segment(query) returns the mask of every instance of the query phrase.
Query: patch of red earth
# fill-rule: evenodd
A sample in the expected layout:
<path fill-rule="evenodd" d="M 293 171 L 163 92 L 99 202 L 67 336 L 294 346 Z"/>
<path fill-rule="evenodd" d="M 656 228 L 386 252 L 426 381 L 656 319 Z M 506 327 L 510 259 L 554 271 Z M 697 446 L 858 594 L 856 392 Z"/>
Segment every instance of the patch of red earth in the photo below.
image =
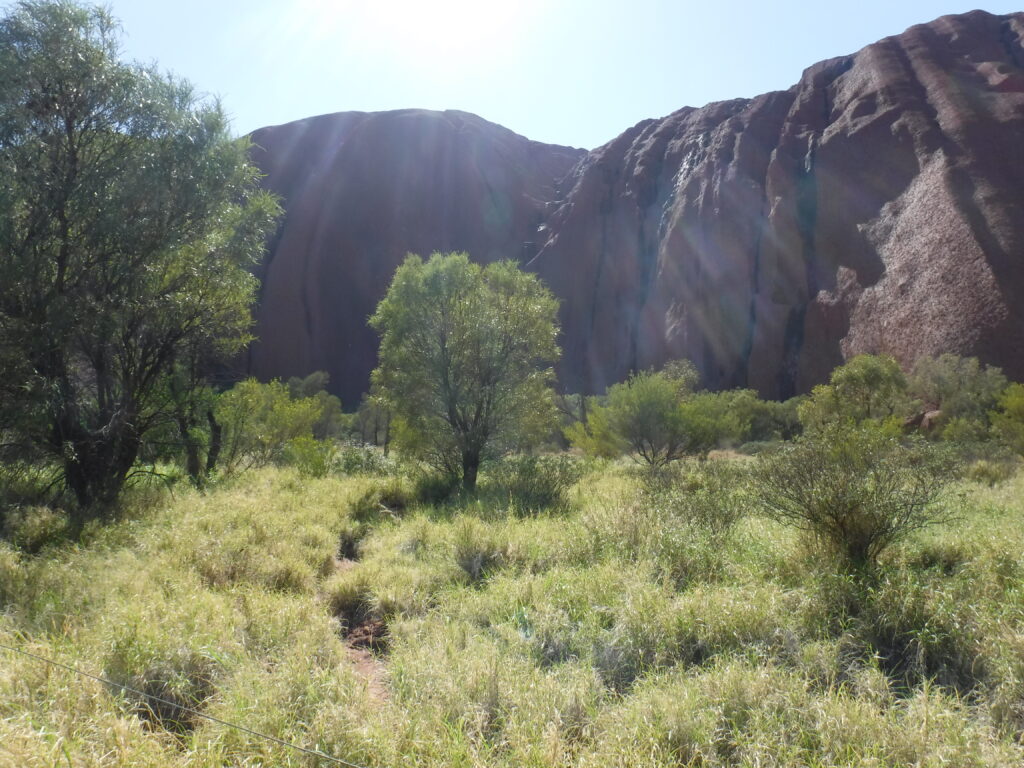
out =
<path fill-rule="evenodd" d="M 387 650 L 388 634 L 386 623 L 380 619 L 370 618 L 351 628 L 346 634 L 346 644 L 348 655 L 352 661 L 357 673 L 366 683 L 369 694 L 374 700 L 383 701 L 389 697 L 386 684 L 387 676 L 387 668 L 379 654 Z"/>
<path fill-rule="evenodd" d="M 369 618 L 349 630 L 346 636 L 347 643 L 354 648 L 365 648 L 376 651 L 385 651 L 388 643 L 388 631 L 385 623 L 382 619 Z"/>

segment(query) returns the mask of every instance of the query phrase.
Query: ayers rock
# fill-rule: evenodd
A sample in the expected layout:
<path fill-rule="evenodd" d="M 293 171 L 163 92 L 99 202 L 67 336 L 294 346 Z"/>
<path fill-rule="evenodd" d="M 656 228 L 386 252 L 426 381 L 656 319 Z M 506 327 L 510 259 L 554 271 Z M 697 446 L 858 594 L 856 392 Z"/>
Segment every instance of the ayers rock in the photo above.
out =
<path fill-rule="evenodd" d="M 1024 14 L 998 16 L 978 11 L 920 25 L 849 55 L 816 64 L 790 90 L 692 108 L 640 123 L 602 147 L 589 152 L 537 143 L 467 113 L 415 111 L 329 115 L 259 130 L 252 136 L 267 187 L 281 195 L 288 213 L 262 267 L 263 286 L 249 371 L 264 378 L 327 370 L 346 405 L 354 406 L 374 364 L 377 340 L 365 323 L 406 251 L 467 250 L 479 261 L 515 257 L 541 275 L 562 300 L 563 349 L 560 378 L 567 391 L 598 391 L 634 370 L 684 356 L 696 362 L 710 388 L 751 386 L 767 396 L 788 397 L 824 380 L 835 365 L 860 352 L 892 354 L 907 367 L 920 355 L 949 351 L 977 356 L 1024 380 Z"/>

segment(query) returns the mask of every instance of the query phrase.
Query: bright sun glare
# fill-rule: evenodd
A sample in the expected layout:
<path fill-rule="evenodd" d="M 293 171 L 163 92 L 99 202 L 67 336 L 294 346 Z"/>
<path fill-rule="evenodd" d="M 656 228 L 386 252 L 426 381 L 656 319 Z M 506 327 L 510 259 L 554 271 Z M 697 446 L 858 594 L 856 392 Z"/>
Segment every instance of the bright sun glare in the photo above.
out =
<path fill-rule="evenodd" d="M 533 2 L 493 2 L 486 0 L 375 0 L 360 2 L 349 0 L 294 0 L 286 12 L 289 17 L 285 23 L 296 33 L 308 40 L 323 43 L 333 40 L 372 49 L 375 53 L 401 57 L 425 67 L 443 67 L 445 58 L 460 56 L 489 57 L 509 52 L 526 28 Z M 436 51 L 442 55 L 433 62 L 424 59 L 424 52 Z"/>

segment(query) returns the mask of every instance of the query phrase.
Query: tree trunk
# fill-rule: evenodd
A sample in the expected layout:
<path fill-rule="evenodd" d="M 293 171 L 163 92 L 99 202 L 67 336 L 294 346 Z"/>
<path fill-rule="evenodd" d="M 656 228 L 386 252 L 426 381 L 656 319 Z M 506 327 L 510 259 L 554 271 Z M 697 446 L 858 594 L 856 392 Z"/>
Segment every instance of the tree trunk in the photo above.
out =
<path fill-rule="evenodd" d="M 475 490 L 480 460 L 480 456 L 478 451 L 468 451 L 463 451 L 462 460 L 463 475 L 462 482 L 464 490 L 469 491 Z"/>
<path fill-rule="evenodd" d="M 211 408 L 207 410 L 206 415 L 210 429 L 210 444 L 207 456 L 206 467 L 205 471 L 207 476 L 213 473 L 217 465 L 222 447 L 223 437 L 223 428 L 216 419 L 213 409 Z"/>
<path fill-rule="evenodd" d="M 66 453 L 64 464 L 65 478 L 78 503 L 74 515 L 77 528 L 89 517 L 108 512 L 115 503 L 136 460 L 141 443 L 134 430 L 123 421 L 119 424 L 112 423 L 107 433 L 91 434 L 80 430 L 69 442 L 70 451 Z"/>
<path fill-rule="evenodd" d="M 186 470 L 193 485 L 198 488 L 202 487 L 204 479 L 199 452 L 199 445 L 192 433 L 190 421 L 180 406 L 176 415 L 176 420 L 186 457 Z"/>

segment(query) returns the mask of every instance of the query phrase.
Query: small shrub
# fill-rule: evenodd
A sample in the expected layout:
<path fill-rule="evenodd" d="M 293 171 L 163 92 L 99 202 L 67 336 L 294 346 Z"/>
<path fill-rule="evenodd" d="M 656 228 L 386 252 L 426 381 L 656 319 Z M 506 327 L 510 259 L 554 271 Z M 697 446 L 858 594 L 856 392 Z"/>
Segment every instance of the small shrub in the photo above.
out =
<path fill-rule="evenodd" d="M 647 475 L 644 484 L 645 502 L 663 510 L 668 524 L 681 523 L 690 528 L 719 537 L 726 535 L 746 513 L 748 501 L 745 491 L 747 473 L 738 463 L 724 461 L 707 461 L 689 466 Z"/>
<path fill-rule="evenodd" d="M 1016 462 L 980 459 L 974 462 L 967 467 L 965 474 L 967 479 L 993 487 L 1010 479 L 1016 474 L 1017 468 Z"/>
<path fill-rule="evenodd" d="M 5 507 L 41 505 L 52 499 L 61 472 L 55 467 L 27 462 L 15 461 L 0 462 L 0 513 Z"/>
<path fill-rule="evenodd" d="M 200 710 L 214 692 L 214 662 L 209 655 L 183 648 L 158 658 L 159 652 L 155 649 L 136 646 L 131 640 L 122 637 L 113 647 L 104 672 L 112 680 L 133 690 L 124 693 L 126 699 L 132 706 L 134 713 L 143 720 L 174 733 L 183 734 L 196 727 L 198 718 L 188 710 Z"/>
<path fill-rule="evenodd" d="M 779 442 L 775 441 L 752 441 L 741 444 L 736 450 L 739 454 L 750 456 L 755 456 L 773 450 L 777 450 L 780 446 Z"/>
<path fill-rule="evenodd" d="M 904 575 L 898 574 L 887 579 L 869 591 L 853 631 L 863 638 L 872 656 L 896 684 L 908 690 L 929 680 L 963 694 L 971 692 L 987 678 L 986 660 L 979 652 L 980 646 L 971 623 L 962 615 L 958 615 L 954 605 L 943 599 L 944 595 Z"/>
<path fill-rule="evenodd" d="M 297 469 L 303 477 L 324 478 L 332 468 L 337 450 L 332 440 L 317 440 L 311 435 L 303 435 L 289 441 L 285 450 L 285 458 L 286 462 Z"/>
<path fill-rule="evenodd" d="M 548 510 L 564 511 L 569 505 L 568 492 L 583 474 L 579 461 L 567 455 L 548 456 L 516 456 L 507 458 L 496 465 L 490 472 L 488 486 L 510 502 L 517 512 L 528 514 Z"/>
<path fill-rule="evenodd" d="M 360 523 L 372 522 L 378 520 L 382 514 L 394 515 L 402 512 L 412 505 L 415 496 L 399 478 L 391 478 L 369 488 L 352 503 L 350 513 L 353 520 Z"/>
<path fill-rule="evenodd" d="M 29 553 L 37 553 L 47 545 L 60 540 L 68 534 L 69 522 L 68 516 L 62 512 L 48 507 L 19 507 L 6 513 L 3 523 L 3 536 L 17 547 Z"/>
<path fill-rule="evenodd" d="M 418 501 L 424 504 L 431 505 L 441 504 L 452 498 L 459 489 L 459 480 L 456 476 L 437 472 L 421 472 L 414 478 L 412 495 Z"/>
<path fill-rule="evenodd" d="M 372 446 L 364 446 L 346 445 L 337 453 L 335 465 L 340 473 L 347 475 L 376 475 L 380 476 L 396 474 L 396 464 L 394 460 L 384 455 L 383 449 Z"/>
<path fill-rule="evenodd" d="M 786 448 L 762 458 L 754 474 L 754 491 L 768 516 L 806 532 L 830 548 L 841 565 L 856 571 L 872 567 L 883 550 L 915 531 L 949 518 L 935 504 L 954 477 L 955 462 L 949 454 L 917 438 L 903 442 L 888 436 L 883 429 L 830 425 L 811 435 L 805 435 Z"/>
<path fill-rule="evenodd" d="M 456 562 L 468 576 L 471 582 L 477 582 L 483 579 L 487 574 L 503 565 L 508 558 L 508 544 L 502 537 L 477 520 L 466 517 L 456 524 L 453 546 L 453 554 Z"/>

